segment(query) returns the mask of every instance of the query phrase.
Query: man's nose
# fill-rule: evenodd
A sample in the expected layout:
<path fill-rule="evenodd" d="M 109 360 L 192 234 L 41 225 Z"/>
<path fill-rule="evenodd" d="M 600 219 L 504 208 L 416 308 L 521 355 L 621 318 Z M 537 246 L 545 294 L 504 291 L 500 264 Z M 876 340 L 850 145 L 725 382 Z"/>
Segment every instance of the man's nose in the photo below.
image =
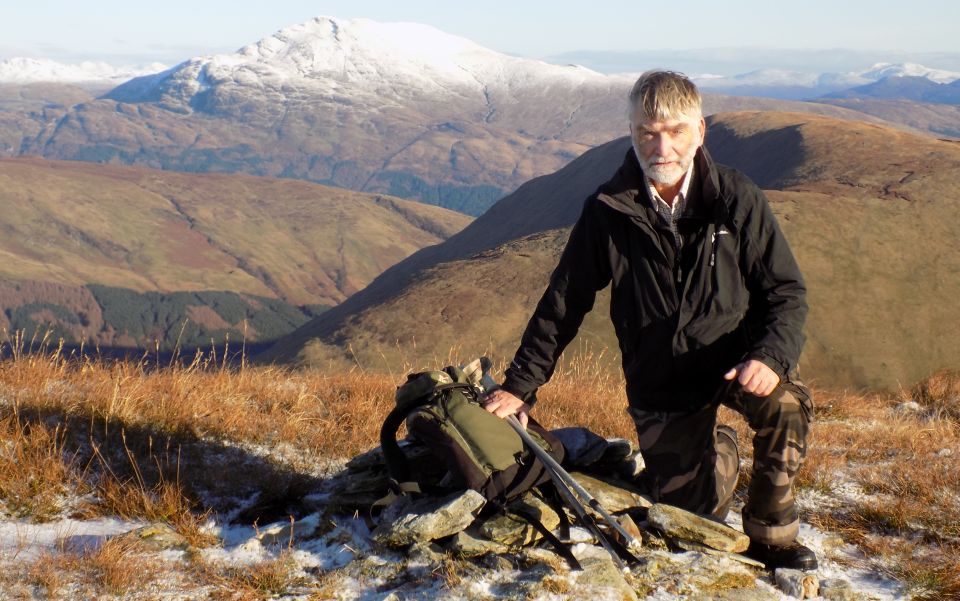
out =
<path fill-rule="evenodd" d="M 668 156 L 671 151 L 671 144 L 670 137 L 664 133 L 657 136 L 657 151 L 659 156 Z"/>

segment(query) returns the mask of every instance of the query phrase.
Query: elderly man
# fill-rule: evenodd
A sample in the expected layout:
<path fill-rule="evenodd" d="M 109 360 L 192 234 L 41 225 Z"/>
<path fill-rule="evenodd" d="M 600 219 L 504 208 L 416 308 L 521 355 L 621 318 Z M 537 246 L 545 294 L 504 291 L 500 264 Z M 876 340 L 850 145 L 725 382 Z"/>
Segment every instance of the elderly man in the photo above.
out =
<path fill-rule="evenodd" d="M 515 413 L 525 422 L 537 389 L 550 378 L 558 358 L 594 304 L 596 292 L 612 282 L 610 314 L 620 344 L 629 405 L 646 465 L 639 484 L 656 500 L 724 520 L 732 500 L 739 466 L 735 431 L 717 423 L 717 408 L 723 403 L 743 415 L 755 433 L 753 470 L 743 516 L 744 531 L 752 540 L 748 554 L 770 567 L 817 568 L 816 554 L 795 540 L 800 524 L 791 486 L 806 451 L 806 440 L 813 409 L 810 394 L 795 377 L 807 307 L 801 273 L 763 193 L 743 174 L 713 162 L 703 146 L 705 128 L 699 91 L 684 75 L 665 71 L 643 73 L 629 94 L 630 130 L 633 143 L 616 175 L 588 198 L 548 286 L 527 327 L 501 389 L 488 397 L 486 408 L 501 417 Z"/>

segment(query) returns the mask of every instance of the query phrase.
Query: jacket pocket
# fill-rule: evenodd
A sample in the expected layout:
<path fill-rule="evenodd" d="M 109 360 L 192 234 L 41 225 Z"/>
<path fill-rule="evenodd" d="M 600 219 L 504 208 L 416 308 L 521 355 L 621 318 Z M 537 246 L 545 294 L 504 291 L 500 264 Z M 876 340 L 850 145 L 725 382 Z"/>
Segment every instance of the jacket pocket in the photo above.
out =
<path fill-rule="evenodd" d="M 708 262 L 710 288 L 709 292 L 710 312 L 714 314 L 733 313 L 741 313 L 745 306 L 747 293 L 744 278 L 740 268 L 739 259 L 739 242 L 735 234 L 721 227 L 721 233 L 712 235 L 714 239 L 711 244 L 711 258 Z"/>

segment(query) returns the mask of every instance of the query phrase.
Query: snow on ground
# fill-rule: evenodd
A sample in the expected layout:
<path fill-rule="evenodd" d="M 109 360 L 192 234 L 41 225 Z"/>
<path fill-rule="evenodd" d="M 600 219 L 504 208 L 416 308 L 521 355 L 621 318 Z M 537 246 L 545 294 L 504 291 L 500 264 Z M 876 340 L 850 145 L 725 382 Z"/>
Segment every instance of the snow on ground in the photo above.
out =
<path fill-rule="evenodd" d="M 144 524 L 108 518 L 87 521 L 68 519 L 39 524 L 34 524 L 22 521 L 8 521 L 0 522 L 0 564 L 11 562 L 28 562 L 36 559 L 46 553 L 51 554 L 64 550 L 77 552 L 95 549 L 111 537 L 125 533 Z"/>
<path fill-rule="evenodd" d="M 288 544 L 262 545 L 256 535 L 270 526 L 258 529 L 248 526 L 210 524 L 210 530 L 221 538 L 223 545 L 202 550 L 201 555 L 205 562 L 240 567 L 274 559 L 283 553 L 306 574 L 318 574 L 346 567 L 361 559 L 366 569 L 382 568 L 384 573 L 404 562 L 407 573 L 423 575 L 402 586 L 402 597 L 390 596 L 393 587 L 387 578 L 377 577 L 358 579 L 351 571 L 345 571 L 337 584 L 337 598 L 366 601 L 396 599 L 511 598 L 502 594 L 503 584 L 517 580 L 521 574 L 515 566 L 484 570 L 481 575 L 452 589 L 446 588 L 429 558 L 405 558 L 398 554 L 374 548 L 369 541 L 369 530 L 362 519 L 355 517 L 337 517 L 332 528 L 322 536 Z M 54 554 L 64 549 L 75 551 L 95 548 L 109 538 L 143 525 L 138 522 L 104 519 L 84 521 L 65 519 L 43 524 L 0 522 L 0 570 L 16 562 L 29 563 L 45 553 Z M 891 601 L 906 598 L 899 583 L 863 569 L 846 565 L 857 565 L 863 559 L 854 547 L 845 544 L 836 536 L 803 524 L 799 540 L 816 551 L 821 562 L 817 575 L 820 579 L 837 578 L 849 580 L 862 600 Z M 743 571 L 743 565 L 730 558 L 715 558 L 689 552 L 669 555 L 671 561 L 694 574 L 698 570 Z M 167 579 L 169 586 L 160 583 L 161 598 L 184 598 L 183 580 L 171 574 Z M 184 551 L 167 551 L 160 554 L 171 570 L 183 569 Z M 660 589 L 645 598 L 652 601 L 668 601 L 685 598 Z M 776 591 L 768 582 L 758 578 L 758 586 L 788 601 L 793 598 Z M 573 598 L 544 591 L 535 598 L 542 600 Z M 599 549 L 578 543 L 579 554 L 602 553 Z M 740 514 L 731 511 L 730 525 L 741 528 Z M 575 584 L 576 576 L 570 573 L 566 578 Z M 296 599 L 299 595 L 288 595 L 286 599 Z"/>

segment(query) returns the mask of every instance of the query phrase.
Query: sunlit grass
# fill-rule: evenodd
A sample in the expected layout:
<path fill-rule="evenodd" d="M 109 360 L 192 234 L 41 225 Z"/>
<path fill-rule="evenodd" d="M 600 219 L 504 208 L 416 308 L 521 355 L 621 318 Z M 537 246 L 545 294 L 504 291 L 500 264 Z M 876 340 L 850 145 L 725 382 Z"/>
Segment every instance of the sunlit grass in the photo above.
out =
<path fill-rule="evenodd" d="M 393 405 L 394 393 L 404 374 L 384 374 L 360 368 L 333 373 L 229 363 L 221 350 L 163 366 L 150 361 L 122 361 L 68 356 L 58 347 L 26 353 L 24 341 L 8 341 L 0 367 L 0 497 L 6 514 L 42 522 L 63 512 L 63 498 L 81 494 L 89 500 L 69 510 L 78 515 L 107 515 L 169 523 L 195 546 L 213 544 L 201 525 L 211 510 L 198 501 L 188 472 L 181 473 L 178 439 L 211 440 L 276 449 L 286 445 L 314 463 L 347 458 L 377 445 L 380 424 Z M 898 394 L 863 394 L 823 389 L 814 390 L 818 413 L 810 438 L 807 460 L 797 480 L 798 494 L 827 495 L 836 502 L 815 508 L 803 518 L 862 548 L 866 566 L 906 581 L 917 596 L 933 599 L 959 595 L 960 525 L 960 381 L 955 372 L 944 371 Z M 635 438 L 621 381 L 597 366 L 603 357 L 582 351 L 559 365 L 551 383 L 541 390 L 534 415 L 548 427 L 582 425 L 609 437 Z M 245 575 L 211 567 L 213 585 L 227 589 L 233 586 L 253 597 L 286 589 L 296 581 L 295 571 L 284 558 Z M 723 408 L 720 419 L 738 429 L 744 461 L 742 480 L 749 480 L 752 435 L 741 417 Z M 57 575 L 36 568 L 35 580 L 51 590 L 62 586 Z M 841 482 L 860 491 L 850 498 L 836 489 Z M 76 440 L 88 439 L 86 454 L 78 455 Z M 104 587 L 121 591 L 125 585 L 120 579 Z M 912 399 L 920 408 L 903 408 Z"/>

